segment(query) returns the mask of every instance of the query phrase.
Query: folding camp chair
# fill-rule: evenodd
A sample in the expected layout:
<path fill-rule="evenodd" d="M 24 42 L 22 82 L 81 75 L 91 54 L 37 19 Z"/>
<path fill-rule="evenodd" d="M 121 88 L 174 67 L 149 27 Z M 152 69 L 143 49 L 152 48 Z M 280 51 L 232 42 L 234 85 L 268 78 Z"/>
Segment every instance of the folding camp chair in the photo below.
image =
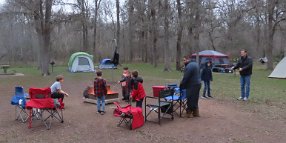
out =
<path fill-rule="evenodd" d="M 173 109 L 173 98 L 174 90 L 170 89 L 164 89 L 159 92 L 159 96 L 158 97 L 146 96 L 145 99 L 145 121 L 148 121 L 148 116 L 153 112 L 158 114 L 158 123 L 160 124 L 161 117 L 162 118 L 166 118 L 165 114 L 166 115 L 169 115 L 170 119 L 174 120 Z M 151 103 L 146 104 L 148 99 L 156 99 L 157 101 L 157 102 L 153 104 Z M 170 101 L 165 100 L 165 97 L 169 97 L 170 95 L 172 100 Z M 148 113 L 147 112 L 147 106 L 150 109 Z M 162 112 L 162 116 L 161 114 Z"/>
<path fill-rule="evenodd" d="M 118 127 L 121 126 L 122 123 L 126 123 L 125 124 L 131 131 L 132 127 L 131 124 L 133 117 L 131 113 L 131 106 L 130 104 L 124 107 L 121 107 L 118 102 L 114 102 L 114 104 L 115 104 L 117 108 L 115 109 L 113 114 L 115 115 L 113 116 L 120 117 L 121 117 L 119 123 L 117 125 Z"/>
<path fill-rule="evenodd" d="M 31 128 L 32 121 L 34 118 L 42 120 L 42 121 L 48 130 L 49 129 L 51 128 L 51 121 L 52 119 L 56 119 L 62 123 L 64 122 L 63 119 L 63 111 L 62 113 L 63 106 L 60 105 L 64 105 L 63 104 L 61 99 L 53 99 L 49 96 L 51 96 L 51 92 L 50 88 L 31 88 L 30 87 L 29 92 L 31 98 L 29 102 L 28 101 L 26 106 L 28 110 L 29 109 L 30 109 L 29 118 L 29 126 L 27 127 Z"/>
<path fill-rule="evenodd" d="M 28 94 L 24 92 L 24 88 L 20 86 L 16 86 L 15 89 L 15 94 L 12 98 L 11 100 L 11 104 L 15 106 L 15 112 L 16 120 L 18 120 L 22 122 L 26 122 L 28 118 L 28 113 L 27 113 L 25 108 L 26 104 L 26 98 L 28 95 Z"/>
<path fill-rule="evenodd" d="M 174 112 L 177 113 L 176 111 L 180 110 L 179 111 L 179 116 L 181 117 L 186 108 L 187 99 L 186 96 L 186 91 L 185 89 L 181 90 L 181 89 L 177 87 L 175 88 L 174 89 L 174 93 L 173 97 L 171 96 L 169 96 L 165 97 L 165 100 L 169 101 L 173 101 L 174 108 Z"/>
<path fill-rule="evenodd" d="M 131 131 L 131 129 L 135 129 L 140 127 L 144 125 L 144 119 L 142 111 L 142 109 L 138 107 L 132 107 L 131 104 L 126 105 L 128 106 L 122 107 L 120 106 L 118 102 L 114 102 L 117 108 L 115 108 L 113 115 L 117 117 L 120 117 L 120 120 L 117 126 L 121 126 L 122 123 L 126 123 L 125 124 Z"/>

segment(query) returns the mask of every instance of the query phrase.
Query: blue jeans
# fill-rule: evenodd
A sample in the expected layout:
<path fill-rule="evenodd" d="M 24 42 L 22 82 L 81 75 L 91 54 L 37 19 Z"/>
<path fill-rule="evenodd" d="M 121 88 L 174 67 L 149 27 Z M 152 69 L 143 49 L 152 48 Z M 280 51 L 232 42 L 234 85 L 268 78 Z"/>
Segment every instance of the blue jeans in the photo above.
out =
<path fill-rule="evenodd" d="M 204 97 L 207 91 L 207 95 L 210 96 L 211 96 L 210 91 L 210 81 L 208 80 L 209 81 L 204 81 L 204 88 L 203 95 Z"/>
<path fill-rule="evenodd" d="M 244 97 L 249 98 L 250 88 L 250 83 L 251 75 L 246 75 L 248 76 L 241 76 L 240 78 L 241 92 L 241 97 L 244 98 Z"/>
<path fill-rule="evenodd" d="M 97 110 L 99 111 L 105 111 L 105 96 L 98 96 L 97 99 Z M 102 110 L 101 109 L 102 106 Z"/>

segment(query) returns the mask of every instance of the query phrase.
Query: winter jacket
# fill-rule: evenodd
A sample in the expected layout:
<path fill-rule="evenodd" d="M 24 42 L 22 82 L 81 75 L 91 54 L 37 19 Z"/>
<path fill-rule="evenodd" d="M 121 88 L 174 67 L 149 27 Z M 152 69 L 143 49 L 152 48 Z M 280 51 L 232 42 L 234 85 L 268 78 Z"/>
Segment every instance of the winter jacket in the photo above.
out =
<path fill-rule="evenodd" d="M 106 82 L 103 78 L 96 77 L 94 83 L 94 92 L 95 96 L 103 96 L 107 95 Z"/>
<path fill-rule="evenodd" d="M 139 77 L 132 77 L 130 82 L 130 86 L 133 88 L 137 89 L 138 85 L 137 83 L 139 83 L 143 84 L 143 78 Z"/>
<path fill-rule="evenodd" d="M 197 85 L 201 83 L 200 71 L 198 63 L 192 61 L 188 63 L 184 70 L 184 75 L 180 85 L 180 88 L 185 89 L 187 89 L 194 85 Z"/>
<path fill-rule="evenodd" d="M 252 73 L 252 69 L 253 65 L 252 58 L 247 56 L 245 57 L 241 57 L 240 59 L 233 69 L 237 69 L 242 68 L 241 72 L 240 70 L 240 75 L 245 76 L 251 75 Z"/>
<path fill-rule="evenodd" d="M 139 101 L 143 99 L 144 99 L 144 98 L 146 95 L 144 88 L 141 82 L 138 82 L 137 84 L 137 88 L 136 90 L 133 86 L 133 89 L 131 92 L 131 97 L 137 101 Z M 136 85 L 132 85 L 134 86 Z"/>
<path fill-rule="evenodd" d="M 207 66 L 207 62 L 206 64 L 202 71 L 201 76 L 201 80 L 206 81 L 212 81 L 213 80 L 212 75 L 212 70 L 211 66 Z"/>

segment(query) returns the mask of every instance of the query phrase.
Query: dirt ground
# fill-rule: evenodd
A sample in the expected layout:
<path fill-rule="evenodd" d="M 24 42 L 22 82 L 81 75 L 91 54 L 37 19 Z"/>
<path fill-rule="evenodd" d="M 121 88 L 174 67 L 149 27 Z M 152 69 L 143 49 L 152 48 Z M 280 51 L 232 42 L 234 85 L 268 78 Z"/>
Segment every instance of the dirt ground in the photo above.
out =
<path fill-rule="evenodd" d="M 54 142 L 67 142 L 71 143 L 76 142 L 91 142 L 120 143 L 133 142 L 142 143 L 155 142 L 174 143 L 174 142 L 181 143 L 185 142 L 192 143 L 279 143 L 286 142 L 286 120 L 282 118 L 271 118 L 270 115 L 264 115 L 258 112 L 252 112 L 243 108 L 247 103 L 236 101 L 232 102 L 228 102 L 216 99 L 200 99 L 199 104 L 201 117 L 197 118 L 181 118 L 176 115 L 174 120 L 163 120 L 161 125 L 150 122 L 146 122 L 144 126 L 138 129 L 130 131 L 125 127 L 116 127 L 119 119 L 112 115 L 114 107 L 112 104 L 106 106 L 106 115 L 101 115 L 96 113 L 96 108 L 95 104 L 83 103 L 82 98 L 82 92 L 79 88 L 87 85 L 84 81 L 75 83 L 73 82 L 65 81 L 64 87 L 71 97 L 65 98 L 64 123 L 60 123 L 54 119 L 50 130 L 46 130 L 45 126 L 39 121 L 34 121 L 31 129 L 27 128 L 28 123 L 21 123 L 15 120 L 15 114 L 14 107 L 9 103 L 13 90 L 13 86 L 0 87 L 1 94 L 0 107 L 0 142 L 35 142 L 39 143 Z M 118 84 L 114 89 L 120 91 Z M 121 101 L 122 105 L 127 104 Z"/>

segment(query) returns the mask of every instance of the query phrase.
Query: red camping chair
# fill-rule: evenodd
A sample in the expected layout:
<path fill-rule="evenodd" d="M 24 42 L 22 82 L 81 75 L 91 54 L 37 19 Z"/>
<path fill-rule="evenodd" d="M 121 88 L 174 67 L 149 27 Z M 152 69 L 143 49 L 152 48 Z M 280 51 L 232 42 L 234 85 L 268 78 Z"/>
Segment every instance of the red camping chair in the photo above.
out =
<path fill-rule="evenodd" d="M 130 130 L 138 128 L 144 125 L 144 119 L 142 111 L 142 108 L 136 107 L 132 107 L 130 104 L 124 107 L 121 107 L 118 102 L 114 102 L 117 108 L 115 109 L 113 114 L 115 117 L 119 117 L 121 118 L 117 126 L 121 126 L 121 125 L 123 122 L 128 126 Z"/>
<path fill-rule="evenodd" d="M 26 103 L 26 108 L 30 110 L 29 117 L 29 126 L 27 127 L 31 128 L 31 126 L 33 118 L 35 118 L 43 121 L 43 122 L 48 130 L 49 129 L 51 128 L 51 121 L 52 119 L 56 119 L 62 123 L 64 122 L 63 119 L 63 114 L 62 110 L 63 108 L 63 104 L 61 99 L 52 99 L 51 96 L 51 92 L 50 88 L 30 88 L 29 91 L 30 99 L 31 100 Z"/>

